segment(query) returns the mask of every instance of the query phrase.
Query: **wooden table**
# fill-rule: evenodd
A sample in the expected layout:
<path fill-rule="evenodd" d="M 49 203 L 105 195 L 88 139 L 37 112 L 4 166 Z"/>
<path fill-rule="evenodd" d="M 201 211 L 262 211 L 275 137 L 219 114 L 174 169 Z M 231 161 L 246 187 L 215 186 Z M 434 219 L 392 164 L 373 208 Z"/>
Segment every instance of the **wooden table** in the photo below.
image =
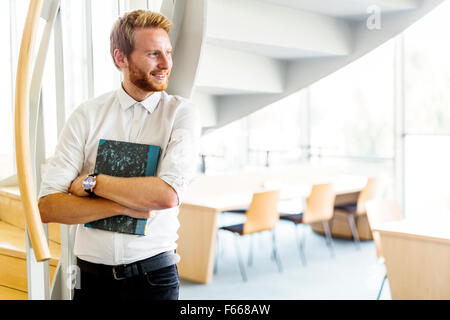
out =
<path fill-rule="evenodd" d="M 384 256 L 392 299 L 450 299 L 450 214 L 433 217 L 425 217 L 421 219 L 407 219 L 373 226 L 373 230 L 378 231 L 381 237 L 382 251 Z"/>
<path fill-rule="evenodd" d="M 217 231 L 217 217 L 219 213 L 228 210 L 248 207 L 254 192 L 263 191 L 267 187 L 280 186 L 280 199 L 306 198 L 309 194 L 313 183 L 335 182 L 336 199 L 338 203 L 341 197 L 346 201 L 355 201 L 359 192 L 364 186 L 367 179 L 360 176 L 345 176 L 331 175 L 327 178 L 319 174 L 312 178 L 305 173 L 305 177 L 310 179 L 299 179 L 299 174 L 303 169 L 294 170 L 290 169 L 275 171 L 269 170 L 231 175 L 211 176 L 200 176 L 190 187 L 183 200 L 178 217 L 180 223 L 177 253 L 182 257 L 178 267 L 180 277 L 192 281 L 202 283 L 210 283 L 212 279 Z"/>

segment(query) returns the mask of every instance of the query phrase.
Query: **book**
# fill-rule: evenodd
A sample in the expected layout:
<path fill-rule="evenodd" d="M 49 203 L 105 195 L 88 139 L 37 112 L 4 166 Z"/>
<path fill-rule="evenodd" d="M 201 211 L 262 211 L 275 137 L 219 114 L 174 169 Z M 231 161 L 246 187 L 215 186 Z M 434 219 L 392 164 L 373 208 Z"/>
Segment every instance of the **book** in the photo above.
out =
<path fill-rule="evenodd" d="M 120 177 L 128 177 L 155 176 L 161 150 L 160 146 L 119 141 L 112 140 L 100 139 L 99 142 L 94 173 Z M 85 227 L 94 228 L 115 232 L 142 235 L 146 234 L 147 219 L 139 219 L 123 215 L 119 215 L 94 221 L 84 224 Z"/>

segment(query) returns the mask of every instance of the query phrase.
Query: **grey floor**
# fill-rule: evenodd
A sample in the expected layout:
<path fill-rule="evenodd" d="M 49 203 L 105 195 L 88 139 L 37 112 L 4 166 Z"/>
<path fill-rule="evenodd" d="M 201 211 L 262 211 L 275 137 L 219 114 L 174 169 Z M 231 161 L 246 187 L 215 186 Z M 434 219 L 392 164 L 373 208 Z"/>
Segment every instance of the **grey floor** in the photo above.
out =
<path fill-rule="evenodd" d="M 324 236 L 315 233 L 306 225 L 297 230 L 305 235 L 305 250 L 307 265 L 302 266 L 294 232 L 295 228 L 292 223 L 280 220 L 276 229 L 277 246 L 283 269 L 282 274 L 278 270 L 277 265 L 271 257 L 272 251 L 272 236 L 270 232 L 264 232 L 251 239 L 249 235 L 240 238 L 241 254 L 246 267 L 248 281 L 243 282 L 239 268 L 235 247 L 235 236 L 229 232 L 223 231 L 219 232 L 220 247 L 217 273 L 213 275 L 213 281 L 209 284 L 200 284 L 181 279 L 180 294 L 180 300 L 212 300 L 219 299 L 224 300 L 253 299 L 257 300 L 274 299 L 293 300 L 314 299 L 327 300 L 333 299 L 344 300 L 375 300 L 385 273 L 385 266 L 377 262 L 376 251 L 373 241 L 362 241 L 360 250 L 356 249 L 353 241 L 349 240 L 334 238 L 335 257 L 332 258 Z M 243 222 L 244 217 L 237 214 L 222 214 L 219 218 L 219 225 L 225 225 Z M 386 280 L 380 300 L 391 300 L 389 282 Z M 253 266 L 247 266 L 248 250 L 251 240 L 253 243 Z"/>

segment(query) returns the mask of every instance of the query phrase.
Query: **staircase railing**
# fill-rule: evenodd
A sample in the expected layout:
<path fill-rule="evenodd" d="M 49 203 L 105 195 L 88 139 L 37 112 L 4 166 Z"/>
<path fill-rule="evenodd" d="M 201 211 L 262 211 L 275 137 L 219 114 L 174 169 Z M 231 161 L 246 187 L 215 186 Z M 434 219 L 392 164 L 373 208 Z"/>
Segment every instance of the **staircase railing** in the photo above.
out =
<path fill-rule="evenodd" d="M 41 166 L 45 159 L 45 144 L 43 123 L 42 81 L 52 29 L 55 36 L 55 46 L 59 51 L 55 61 L 59 63 L 56 75 L 58 79 L 56 85 L 58 130 L 64 122 L 64 95 L 58 91 L 64 91 L 62 67 L 62 45 L 59 8 L 60 8 L 60 0 L 31 0 L 23 33 L 17 68 L 15 120 L 15 132 L 17 167 L 17 178 L 25 214 L 26 228 L 28 299 L 49 299 L 53 296 L 50 287 L 50 275 L 49 266 L 50 254 L 47 237 L 47 226 L 42 223 L 37 203 L 37 196 L 41 179 Z M 60 269 L 61 259 L 65 262 L 65 268 L 70 257 L 66 252 L 71 245 L 65 241 L 69 232 L 69 226 L 61 225 L 61 258 L 57 268 Z M 40 41 L 33 68 L 31 67 L 34 53 L 33 49 L 38 28 L 39 18 L 43 18 L 46 22 Z M 61 289 L 61 282 L 66 280 L 65 274 L 55 277 L 52 290 L 56 287 L 60 288 L 58 296 L 70 299 L 70 294 Z M 57 30 L 53 30 L 56 20 Z M 59 270 L 55 274 L 62 274 Z"/>
<path fill-rule="evenodd" d="M 43 0 L 31 0 L 29 7 L 22 38 L 18 61 L 15 97 L 15 145 L 17 169 L 19 186 L 21 197 L 23 203 L 28 234 L 34 251 L 35 255 L 37 261 L 45 261 L 50 259 L 50 253 L 47 240 L 38 207 L 34 182 L 30 149 L 29 122 L 29 102 L 32 56 L 33 48 L 36 36 L 37 28 L 43 4 Z"/>

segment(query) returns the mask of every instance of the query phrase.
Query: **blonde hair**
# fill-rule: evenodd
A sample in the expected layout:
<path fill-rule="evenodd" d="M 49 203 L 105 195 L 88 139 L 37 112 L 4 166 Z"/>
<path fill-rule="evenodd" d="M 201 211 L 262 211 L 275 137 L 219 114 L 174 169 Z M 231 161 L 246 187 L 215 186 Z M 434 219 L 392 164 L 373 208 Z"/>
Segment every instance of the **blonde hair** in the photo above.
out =
<path fill-rule="evenodd" d="M 113 27 L 110 36 L 110 52 L 114 63 L 117 68 L 120 69 L 116 63 L 114 57 L 114 50 L 118 49 L 125 54 L 128 59 L 134 48 L 135 40 L 134 34 L 136 29 L 141 28 L 162 28 L 168 33 L 172 27 L 172 23 L 167 18 L 160 14 L 155 12 L 143 10 L 135 10 L 124 14 L 122 17 L 118 18 Z"/>

